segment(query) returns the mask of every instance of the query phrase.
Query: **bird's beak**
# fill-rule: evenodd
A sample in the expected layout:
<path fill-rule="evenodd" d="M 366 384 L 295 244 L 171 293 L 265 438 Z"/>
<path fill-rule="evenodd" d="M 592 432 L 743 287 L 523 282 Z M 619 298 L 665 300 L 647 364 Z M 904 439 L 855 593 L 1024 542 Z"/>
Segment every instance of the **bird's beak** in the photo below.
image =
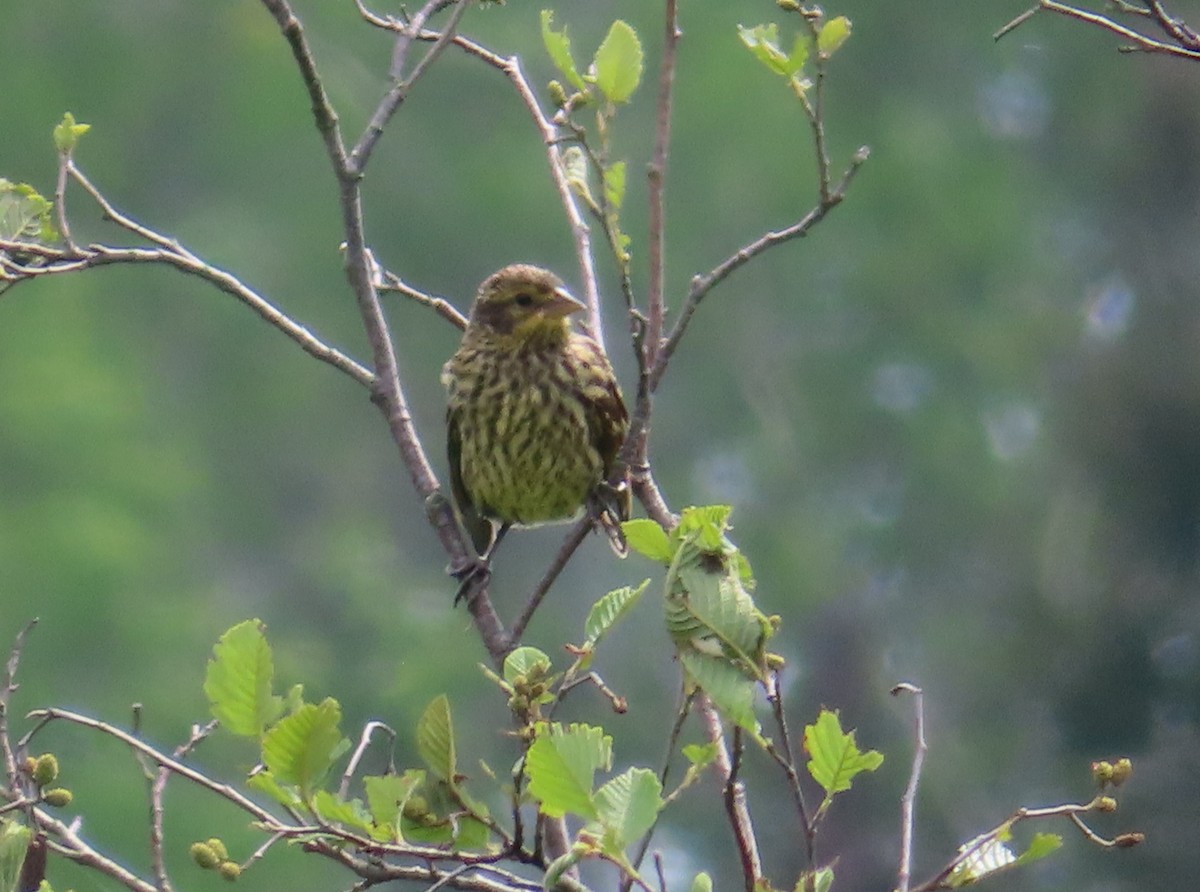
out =
<path fill-rule="evenodd" d="M 574 297 L 564 287 L 559 287 L 554 290 L 551 300 L 542 306 L 543 315 L 550 318 L 562 318 L 586 309 L 585 305 Z"/>

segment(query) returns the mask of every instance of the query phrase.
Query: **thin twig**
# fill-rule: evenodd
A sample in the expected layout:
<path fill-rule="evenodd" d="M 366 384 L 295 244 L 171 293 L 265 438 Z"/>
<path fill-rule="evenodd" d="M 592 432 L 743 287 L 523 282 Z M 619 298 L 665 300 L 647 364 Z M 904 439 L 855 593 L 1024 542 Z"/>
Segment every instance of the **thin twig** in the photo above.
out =
<path fill-rule="evenodd" d="M 68 173 L 72 165 L 71 157 L 69 151 L 60 151 L 57 168 L 54 205 L 55 220 L 60 236 L 70 251 L 77 252 L 77 247 L 72 237 L 66 207 L 66 191 L 68 180 Z"/>
<path fill-rule="evenodd" d="M 372 720 L 365 725 L 361 734 L 359 742 L 343 773 L 339 787 L 339 797 L 343 799 L 348 798 L 350 781 L 357 770 L 360 762 L 371 741 L 373 733 L 377 730 L 383 731 L 389 741 L 390 747 L 394 747 L 397 736 L 396 732 L 388 725 L 380 721 Z M 394 754 L 389 748 L 388 771 L 394 770 Z"/>
<path fill-rule="evenodd" d="M 890 692 L 894 697 L 902 693 L 909 693 L 914 697 L 915 730 L 914 753 L 909 780 L 901 801 L 901 850 L 897 892 L 909 892 L 911 873 L 915 819 L 915 804 L 922 770 L 927 748 L 924 723 L 923 692 L 921 688 L 906 682 L 895 685 Z"/>
<path fill-rule="evenodd" d="M 673 88 L 676 66 L 677 45 L 681 36 L 678 19 L 677 0 L 666 0 L 663 52 L 659 70 L 659 89 L 656 107 L 655 141 L 652 158 L 647 170 L 649 211 L 648 218 L 648 252 L 649 274 L 647 306 L 647 322 L 643 351 L 645 357 L 644 368 L 651 368 L 655 365 L 662 335 L 665 310 L 665 183 L 670 141 Z"/>
<path fill-rule="evenodd" d="M 694 277 L 687 296 L 674 325 L 664 343 L 650 377 L 651 390 L 656 389 L 671 358 L 701 301 L 713 288 L 735 271 L 768 249 L 806 235 L 817 224 L 822 221 L 829 211 L 843 200 L 850 182 L 869 156 L 869 150 L 864 146 L 856 152 L 837 185 L 832 188 L 828 202 L 820 202 L 795 223 L 781 230 L 770 231 L 744 246 L 724 260 L 706 274 Z"/>
<path fill-rule="evenodd" d="M 752 823 L 747 806 L 744 785 L 737 779 L 737 769 L 740 764 L 740 735 L 738 731 L 734 732 L 736 760 L 731 760 L 719 714 L 707 696 L 702 696 L 699 702 L 699 711 L 710 742 L 716 745 L 717 754 L 713 764 L 722 787 L 725 809 L 733 833 L 741 864 L 746 892 L 753 892 L 762 874 L 762 867 Z"/>
<path fill-rule="evenodd" d="M 663 762 L 658 775 L 661 788 L 665 789 L 681 732 L 698 693 L 697 689 L 688 690 L 681 688 L 679 705 L 667 741 Z M 639 868 L 651 844 L 661 811 L 655 821 L 639 842 L 631 863 L 635 868 Z M 623 878 L 620 888 L 621 892 L 628 892 L 631 884 Z"/>
<path fill-rule="evenodd" d="M 458 26 L 471 0 L 429 0 L 413 17 L 411 23 L 400 32 L 393 57 L 392 70 L 393 84 L 378 104 L 361 136 L 349 154 L 346 173 L 360 178 L 387 124 L 407 98 L 412 88 L 453 40 Z M 429 17 L 452 2 L 455 6 L 445 27 L 429 49 L 407 77 L 401 77 L 408 49 L 415 36 L 420 33 Z"/>
<path fill-rule="evenodd" d="M 519 643 L 529 622 L 552 585 L 588 534 L 592 527 L 593 521 L 590 515 L 585 515 L 573 526 L 544 574 L 529 596 L 523 609 L 511 626 L 508 637 L 508 644 L 510 649 Z"/>
<path fill-rule="evenodd" d="M 467 324 L 467 317 L 459 311 L 447 300 L 427 294 L 405 283 L 400 278 L 390 271 L 382 271 L 381 280 L 377 285 L 380 291 L 400 293 L 418 303 L 430 308 L 461 331 L 465 329 Z"/>
<path fill-rule="evenodd" d="M 12 780 L 16 780 L 18 769 L 16 759 L 9 736 L 7 719 L 12 696 L 18 689 L 16 677 L 26 637 L 36 626 L 39 620 L 35 618 L 28 622 L 17 634 L 5 665 L 3 679 L 0 685 L 0 747 L 3 753 L 6 777 Z"/>
<path fill-rule="evenodd" d="M 1180 31 L 1185 45 L 1177 45 L 1157 40 L 1118 23 L 1103 15 L 1087 10 L 1050 0 L 1039 0 L 1037 6 L 1019 15 L 996 32 L 994 38 L 999 39 L 1030 19 L 1037 11 L 1048 11 L 1098 27 L 1131 41 L 1131 45 L 1120 48 L 1126 52 L 1142 52 L 1169 55 L 1195 60 L 1200 59 L 1200 48 L 1194 45 L 1194 35 L 1188 37 L 1186 32 Z M 1162 24 L 1171 33 L 1171 24 Z M 1164 13 L 1167 23 L 1174 22 Z"/>
<path fill-rule="evenodd" d="M 784 770 L 798 815 L 805 840 L 807 866 L 811 869 L 816 865 L 815 841 L 816 829 L 809 817 L 798 770 L 796 766 L 795 756 L 782 699 L 779 670 L 770 675 L 767 687 L 768 697 L 779 733 L 782 752 L 773 744 L 769 744 L 768 751 Z"/>

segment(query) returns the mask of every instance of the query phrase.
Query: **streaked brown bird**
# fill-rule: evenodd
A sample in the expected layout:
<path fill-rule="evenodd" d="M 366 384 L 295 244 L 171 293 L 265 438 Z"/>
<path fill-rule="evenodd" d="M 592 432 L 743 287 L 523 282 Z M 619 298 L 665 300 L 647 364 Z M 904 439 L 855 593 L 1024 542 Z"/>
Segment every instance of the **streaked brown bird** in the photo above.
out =
<path fill-rule="evenodd" d="M 616 521 L 629 517 L 628 487 L 615 490 L 606 483 L 630 424 L 615 375 L 599 343 L 570 328 L 569 316 L 585 308 L 552 272 L 532 265 L 514 264 L 489 276 L 479 287 L 460 346 L 443 368 L 442 380 L 448 391 L 448 453 L 453 500 L 462 524 L 485 563 L 509 527 L 571 520 L 586 506 L 595 513 L 617 550 L 625 545 Z"/>

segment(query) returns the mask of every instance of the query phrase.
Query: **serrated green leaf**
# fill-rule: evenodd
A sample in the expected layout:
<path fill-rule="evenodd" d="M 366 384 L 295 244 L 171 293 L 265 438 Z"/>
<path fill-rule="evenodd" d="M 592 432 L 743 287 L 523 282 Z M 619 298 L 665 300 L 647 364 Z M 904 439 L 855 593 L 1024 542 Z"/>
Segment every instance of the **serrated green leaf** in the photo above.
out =
<path fill-rule="evenodd" d="M 570 41 L 565 28 L 560 32 L 553 31 L 552 24 L 554 14 L 552 10 L 541 10 L 541 27 L 543 43 L 552 61 L 558 69 L 577 90 L 585 92 L 589 89 L 587 84 L 577 70 L 571 52 Z"/>
<path fill-rule="evenodd" d="M 647 579 L 635 588 L 627 586 L 611 591 L 598 600 L 592 607 L 585 622 L 585 639 L 588 646 L 594 647 L 637 603 L 651 581 Z"/>
<path fill-rule="evenodd" d="M 27 183 L 15 183 L 0 177 L 0 238 L 11 240 L 31 240 L 46 244 L 52 243 L 59 238 L 52 222 L 53 203 L 41 195 Z"/>
<path fill-rule="evenodd" d="M 314 813 L 329 823 L 340 824 L 349 829 L 373 834 L 374 828 L 371 817 L 358 798 L 347 801 L 341 799 L 328 790 L 318 790 L 313 797 L 312 805 Z"/>
<path fill-rule="evenodd" d="M 247 779 L 247 787 L 262 793 L 283 805 L 290 808 L 297 809 L 303 807 L 303 803 L 294 787 L 281 785 L 271 772 L 264 770 L 255 773 Z"/>
<path fill-rule="evenodd" d="M 851 21 L 843 15 L 826 21 L 819 31 L 817 43 L 818 50 L 826 56 L 830 56 L 842 46 L 851 34 Z"/>
<path fill-rule="evenodd" d="M 690 888 L 690 892 L 712 892 L 713 887 L 713 883 L 710 875 L 705 872 L 700 872 L 694 878 Z"/>
<path fill-rule="evenodd" d="M 550 658 L 538 648 L 527 646 L 522 646 L 511 652 L 505 659 L 503 666 L 504 680 L 510 684 L 515 683 L 520 677 L 528 677 L 533 673 L 540 675 L 545 675 L 549 673 L 552 667 Z"/>
<path fill-rule="evenodd" d="M 637 518 L 622 523 L 622 529 L 630 547 L 647 558 L 669 565 L 675 552 L 667 533 L 654 521 L 643 518 Z"/>
<path fill-rule="evenodd" d="M 320 704 L 306 704 L 295 713 L 279 720 L 265 734 L 262 747 L 263 762 L 279 782 L 294 784 L 299 787 L 302 798 L 308 802 L 334 762 L 350 743 L 340 733 L 341 709 L 336 700 L 328 698 Z"/>
<path fill-rule="evenodd" d="M 814 724 L 806 726 L 804 734 L 804 747 L 809 756 L 808 769 L 811 775 L 829 795 L 849 789 L 853 778 L 862 771 L 875 771 L 883 761 L 883 754 L 873 750 L 862 752 L 857 748 L 854 731 L 843 732 L 837 712 L 822 710 Z"/>
<path fill-rule="evenodd" d="M 21 871 L 32 837 L 32 830 L 14 820 L 0 819 L 0 890 L 7 892 L 17 889 Z"/>
<path fill-rule="evenodd" d="M 208 661 L 204 689 L 213 717 L 230 732 L 242 736 L 261 738 L 266 726 L 280 716 L 283 707 L 281 699 L 272 694 L 273 660 L 271 649 L 264 635 L 265 626 L 255 618 L 238 624 L 227 631 L 213 648 L 213 658 Z"/>
<path fill-rule="evenodd" d="M 604 841 L 606 853 L 617 856 L 629 845 L 646 833 L 653 825 L 663 805 L 661 784 L 654 772 L 643 768 L 632 768 L 608 781 L 597 790 L 593 798 L 600 823 L 604 830 Z"/>
<path fill-rule="evenodd" d="M 728 520 L 732 512 L 732 507 L 724 505 L 712 505 L 708 506 L 689 506 L 681 512 L 679 524 L 672 530 L 671 539 L 677 544 L 687 539 L 692 539 L 702 549 L 708 551 L 726 550 L 725 531 L 729 528 Z"/>
<path fill-rule="evenodd" d="M 643 69 L 643 51 L 636 31 L 624 21 L 616 19 L 596 52 L 592 67 L 595 83 L 607 99 L 614 104 L 628 101 L 640 83 Z"/>
<path fill-rule="evenodd" d="M 448 698 L 444 695 L 440 695 L 431 702 L 422 715 L 418 722 L 416 731 L 418 751 L 426 765 L 435 776 L 452 784 L 457 773 L 456 760 L 456 750 Z"/>
<path fill-rule="evenodd" d="M 408 799 L 425 780 L 425 771 L 413 769 L 401 775 L 368 776 L 363 779 L 364 788 L 371 817 L 377 825 L 398 829 L 400 815 Z"/>
<path fill-rule="evenodd" d="M 81 136 L 90 130 L 90 125 L 76 122 L 72 114 L 67 112 L 60 123 L 53 129 L 53 137 L 56 148 L 59 152 L 68 154 L 74 150 Z"/>
<path fill-rule="evenodd" d="M 720 712 L 730 721 L 756 736 L 759 732 L 759 725 L 754 715 L 753 706 L 756 694 L 757 683 L 750 679 L 724 658 L 693 651 L 679 651 L 680 661 L 692 682 L 704 691 Z"/>
<path fill-rule="evenodd" d="M 611 767 L 611 740 L 600 728 L 576 723 L 566 728 L 556 724 L 538 726 L 536 737 L 527 754 L 525 768 L 529 778 L 529 792 L 539 801 L 542 812 L 551 817 L 561 817 L 570 812 L 592 821 L 597 817 L 592 791 L 595 771 Z"/>
<path fill-rule="evenodd" d="M 1028 847 L 1016 860 L 1013 866 L 1020 866 L 1043 858 L 1051 854 L 1062 846 L 1062 837 L 1058 834 L 1039 832 L 1034 835 Z"/>

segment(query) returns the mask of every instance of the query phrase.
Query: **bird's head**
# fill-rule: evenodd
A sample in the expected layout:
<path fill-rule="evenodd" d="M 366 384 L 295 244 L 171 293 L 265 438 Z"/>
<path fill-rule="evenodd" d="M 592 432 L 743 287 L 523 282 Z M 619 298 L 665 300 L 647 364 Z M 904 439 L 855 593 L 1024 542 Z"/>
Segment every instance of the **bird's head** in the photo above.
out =
<path fill-rule="evenodd" d="M 515 344 L 529 344 L 561 340 L 568 335 L 568 316 L 586 308 L 570 294 L 560 279 L 551 272 L 532 265 L 516 264 L 505 267 L 488 277 L 481 285 L 471 309 L 469 325 L 478 335 Z"/>

